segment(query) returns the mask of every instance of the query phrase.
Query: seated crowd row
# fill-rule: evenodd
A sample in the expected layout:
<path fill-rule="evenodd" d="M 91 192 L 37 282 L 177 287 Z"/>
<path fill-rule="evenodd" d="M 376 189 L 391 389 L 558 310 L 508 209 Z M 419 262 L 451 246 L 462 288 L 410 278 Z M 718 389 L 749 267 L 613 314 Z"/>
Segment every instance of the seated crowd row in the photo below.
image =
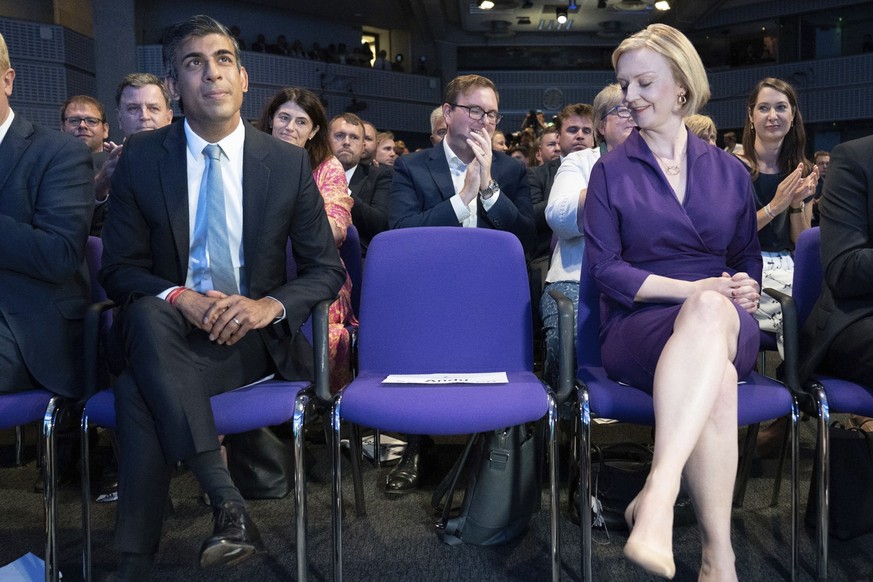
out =
<path fill-rule="evenodd" d="M 89 297 L 81 259 L 89 229 L 105 242 L 100 282 L 121 308 L 111 335 L 124 354 L 116 387 L 121 457 L 116 541 L 121 579 L 147 579 L 157 550 L 168 483 L 154 480 L 181 460 L 191 468 L 215 508 L 215 535 L 204 544 L 203 565 L 230 563 L 259 549 L 258 534 L 221 459 L 207 398 L 273 373 L 292 380 L 307 377 L 307 347 L 297 331 L 317 301 L 336 297 L 330 311 L 330 388 L 337 393 L 350 379 L 351 281 L 337 253 L 351 224 L 359 231 L 363 246 L 389 227 L 454 226 L 505 230 L 517 236 L 530 261 L 546 271 L 540 311 L 546 336 L 545 382 L 554 386 L 557 372 L 557 312 L 548 290 L 558 290 L 578 304 L 580 277 L 593 277 L 602 292 L 602 356 L 611 377 L 653 393 L 659 430 L 650 478 L 627 514 L 633 528 L 625 553 L 649 572 L 672 577 L 671 510 L 684 474 L 701 528 L 705 574 L 734 572 L 729 515 L 737 457 L 736 383 L 754 367 L 761 329 L 780 334 L 779 305 L 765 301 L 761 286 L 790 290 L 793 242 L 810 225 L 828 155 L 808 161 L 803 122 L 794 88 L 778 78 L 762 79 L 749 95 L 741 155 L 714 147 L 715 126 L 695 115 L 710 97 L 706 71 L 688 38 L 669 26 L 655 24 L 623 41 L 612 56 L 618 83 L 607 86 L 588 104 L 567 105 L 538 138 L 541 165 L 529 167 L 502 151 L 498 89 L 485 76 L 467 75 L 452 79 L 431 119 L 433 148 L 397 157 L 392 137 L 348 112 L 329 120 L 316 93 L 304 88 L 284 88 L 270 100 L 254 128 L 239 116 L 249 79 L 230 31 L 207 16 L 197 16 L 168 28 L 164 38 L 165 80 L 146 74 L 128 75 L 115 95 L 125 144 L 106 142 L 109 125 L 99 101 L 80 95 L 62 106 L 62 128 L 89 146 L 30 125 L 8 107 L 15 72 L 0 36 L 0 65 L 6 90 L 0 98 L 0 152 L 19 139 L 35 142 L 12 172 L 18 198 L 0 196 L 7 260 L 0 277 L 10 283 L 0 305 L 1 393 L 42 386 L 73 397 L 82 389 L 69 381 L 80 376 L 81 318 Z M 385 492 L 399 495 L 418 487 L 422 440 L 410 435 L 403 459 L 387 476 Z M 839 193 L 825 186 L 821 206 L 823 237 L 836 236 Z M 52 343 L 20 331 L 34 328 L 30 315 L 56 304 L 54 318 L 38 328 L 58 337 Z M 290 237 L 298 274 L 286 280 L 286 243 Z M 171 100 L 178 99 L 185 118 L 172 124 Z M 173 388 L 182 381 L 190 388 L 183 397 Z M 869 340 L 861 361 L 870 370 Z M 845 176 L 830 176 L 828 184 L 844 184 Z M 591 272 L 580 272 L 584 254 Z M 150 411 L 162 410 L 160 426 Z"/>

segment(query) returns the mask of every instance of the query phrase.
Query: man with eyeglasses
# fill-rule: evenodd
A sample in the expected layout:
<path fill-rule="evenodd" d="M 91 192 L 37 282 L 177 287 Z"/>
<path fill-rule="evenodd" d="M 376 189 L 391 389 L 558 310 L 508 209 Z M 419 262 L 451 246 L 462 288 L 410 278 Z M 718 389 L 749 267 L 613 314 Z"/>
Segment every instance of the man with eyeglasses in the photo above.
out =
<path fill-rule="evenodd" d="M 453 226 L 504 230 L 516 234 L 525 249 L 529 248 L 534 234 L 533 212 L 525 167 L 505 154 L 491 150 L 491 137 L 502 117 L 498 111 L 498 93 L 492 81 L 479 75 L 464 75 L 454 79 L 447 85 L 442 109 L 447 129 L 444 139 L 429 149 L 399 157 L 395 163 L 390 206 L 389 223 L 391 228 L 427 226 Z M 385 492 L 389 494 L 405 494 L 418 488 L 423 438 L 410 435 L 403 457 L 387 476 Z"/>
<path fill-rule="evenodd" d="M 96 185 L 96 180 L 98 173 L 109 157 L 109 152 L 103 147 L 109 134 L 109 127 L 102 104 L 92 97 L 85 95 L 76 95 L 66 100 L 60 109 L 61 119 L 61 131 L 73 136 L 83 142 L 88 148 L 92 156 L 92 167 L 95 187 L 94 191 L 95 205 L 91 221 L 90 236 L 100 236 L 108 209 L 103 203 L 106 199 L 106 195 L 101 196 Z"/>
<path fill-rule="evenodd" d="M 92 154 L 99 154 L 103 152 L 104 142 L 109 136 L 109 127 L 103 106 L 98 100 L 86 95 L 76 95 L 65 101 L 61 108 L 61 130 L 83 141 L 88 147 Z M 99 168 L 104 160 L 97 157 L 95 161 L 95 167 Z"/>
<path fill-rule="evenodd" d="M 393 170 L 389 165 L 385 167 L 361 163 L 364 146 L 364 122 L 354 113 L 343 113 L 334 117 L 330 122 L 328 128 L 329 142 L 334 155 L 343 166 L 349 186 L 349 192 L 355 202 L 351 212 L 353 223 L 358 230 L 363 254 L 370 241 L 377 234 L 388 229 L 388 205 Z"/>

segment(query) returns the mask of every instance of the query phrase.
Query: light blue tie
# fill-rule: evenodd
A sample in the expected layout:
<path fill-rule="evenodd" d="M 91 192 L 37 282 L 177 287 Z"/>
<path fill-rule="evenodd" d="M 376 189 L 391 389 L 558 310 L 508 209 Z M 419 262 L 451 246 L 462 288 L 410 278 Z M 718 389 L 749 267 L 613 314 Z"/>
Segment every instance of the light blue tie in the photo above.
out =
<path fill-rule="evenodd" d="M 221 147 L 211 143 L 204 148 L 205 166 L 200 189 L 191 252 L 192 272 L 195 289 L 202 292 L 213 289 L 229 294 L 238 293 L 228 239 L 224 192 L 220 162 Z"/>

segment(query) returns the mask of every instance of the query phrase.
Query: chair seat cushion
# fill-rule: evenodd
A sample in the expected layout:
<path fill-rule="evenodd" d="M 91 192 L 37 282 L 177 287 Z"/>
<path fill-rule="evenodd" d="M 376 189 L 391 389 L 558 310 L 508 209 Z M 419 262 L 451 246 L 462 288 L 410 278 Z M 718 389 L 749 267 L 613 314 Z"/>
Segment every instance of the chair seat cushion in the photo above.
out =
<path fill-rule="evenodd" d="M 548 395 L 546 387 L 531 371 L 508 371 L 508 384 L 460 384 L 435 386 L 416 384 L 381 384 L 387 374 L 367 372 L 361 374 L 343 390 L 340 411 L 343 419 L 357 424 L 382 430 L 414 434 L 445 435 L 467 434 L 499 429 L 538 420 L 548 411 Z"/>
<path fill-rule="evenodd" d="M 578 370 L 577 379 L 588 386 L 591 412 L 599 417 L 645 425 L 654 425 L 653 397 L 642 390 L 615 382 L 609 379 L 603 367 L 583 367 Z M 784 385 L 753 372 L 744 382 L 738 385 L 738 425 L 743 426 L 781 417 L 790 413 L 793 401 L 790 393 Z"/>
<path fill-rule="evenodd" d="M 47 406 L 53 394 L 46 390 L 37 389 L 0 395 L 0 428 L 5 429 L 32 422 L 42 420 L 46 411 Z"/>
<path fill-rule="evenodd" d="M 294 400 L 299 393 L 310 386 L 309 382 L 293 382 L 278 380 L 267 380 L 218 395 L 211 398 L 217 434 L 235 434 L 263 427 L 281 424 L 292 418 L 294 411 Z M 113 429 L 116 428 L 115 408 L 115 398 L 113 390 L 105 390 L 96 394 L 87 401 L 86 408 L 90 424 Z"/>
<path fill-rule="evenodd" d="M 824 386 L 830 412 L 850 412 L 864 416 L 873 416 L 873 390 L 853 382 L 826 375 L 816 375 L 816 380 Z"/>

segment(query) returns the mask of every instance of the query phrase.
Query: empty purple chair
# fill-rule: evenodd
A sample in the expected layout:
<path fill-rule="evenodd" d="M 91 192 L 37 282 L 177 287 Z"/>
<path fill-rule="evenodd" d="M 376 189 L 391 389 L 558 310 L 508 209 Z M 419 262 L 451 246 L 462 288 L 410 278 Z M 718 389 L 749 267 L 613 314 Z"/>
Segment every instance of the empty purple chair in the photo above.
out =
<path fill-rule="evenodd" d="M 569 394 L 575 384 L 580 428 L 577 438 L 577 448 L 579 459 L 579 509 L 582 537 L 582 580 L 593 580 L 591 566 L 592 539 L 591 532 L 591 505 L 587 501 L 591 496 L 590 425 L 592 416 L 617 420 L 623 422 L 653 426 L 655 420 L 652 395 L 642 390 L 610 380 L 602 366 L 599 334 L 600 322 L 600 291 L 588 271 L 587 261 L 583 260 L 579 299 L 577 329 L 573 330 L 573 315 L 571 301 L 558 292 L 551 292 L 558 304 L 559 316 L 559 332 L 561 340 L 559 395 Z M 797 419 L 796 402 L 791 391 L 782 384 L 753 372 L 738 385 L 738 424 L 742 426 L 791 415 L 792 455 L 791 522 L 792 533 L 791 554 L 791 578 L 795 578 L 798 553 L 797 518 L 797 457 L 799 450 L 796 427 Z"/>
<path fill-rule="evenodd" d="M 559 578 L 557 465 L 556 460 L 556 407 L 553 394 L 533 372 L 531 309 L 527 272 L 521 244 L 513 234 L 497 230 L 442 227 L 398 229 L 378 234 L 369 245 L 362 289 L 359 336 L 359 374 L 338 396 L 332 409 L 334 502 L 332 517 L 334 532 L 334 580 L 342 580 L 342 507 L 339 433 L 341 421 L 382 430 L 429 435 L 454 435 L 484 432 L 544 419 L 548 422 L 548 447 L 551 487 L 551 579 Z M 382 384 L 388 374 L 470 373 L 507 372 L 507 384 L 453 384 L 434 386 L 419 384 Z"/>
<path fill-rule="evenodd" d="M 866 416 L 873 416 L 873 392 L 868 388 L 850 381 L 822 374 L 816 374 L 802 387 L 799 380 L 799 332 L 814 306 L 820 293 L 824 278 L 820 255 L 820 228 L 807 229 L 799 236 L 795 246 L 795 267 L 791 297 L 770 289 L 764 290 L 779 300 L 782 305 L 784 321 L 786 383 L 798 390 L 805 389 L 812 401 L 811 405 L 818 421 L 818 439 L 821 444 L 816 461 L 822 469 L 819 473 L 816 534 L 817 540 L 817 577 L 821 580 L 827 580 L 829 512 L 829 434 L 830 412 L 850 412 Z"/>

